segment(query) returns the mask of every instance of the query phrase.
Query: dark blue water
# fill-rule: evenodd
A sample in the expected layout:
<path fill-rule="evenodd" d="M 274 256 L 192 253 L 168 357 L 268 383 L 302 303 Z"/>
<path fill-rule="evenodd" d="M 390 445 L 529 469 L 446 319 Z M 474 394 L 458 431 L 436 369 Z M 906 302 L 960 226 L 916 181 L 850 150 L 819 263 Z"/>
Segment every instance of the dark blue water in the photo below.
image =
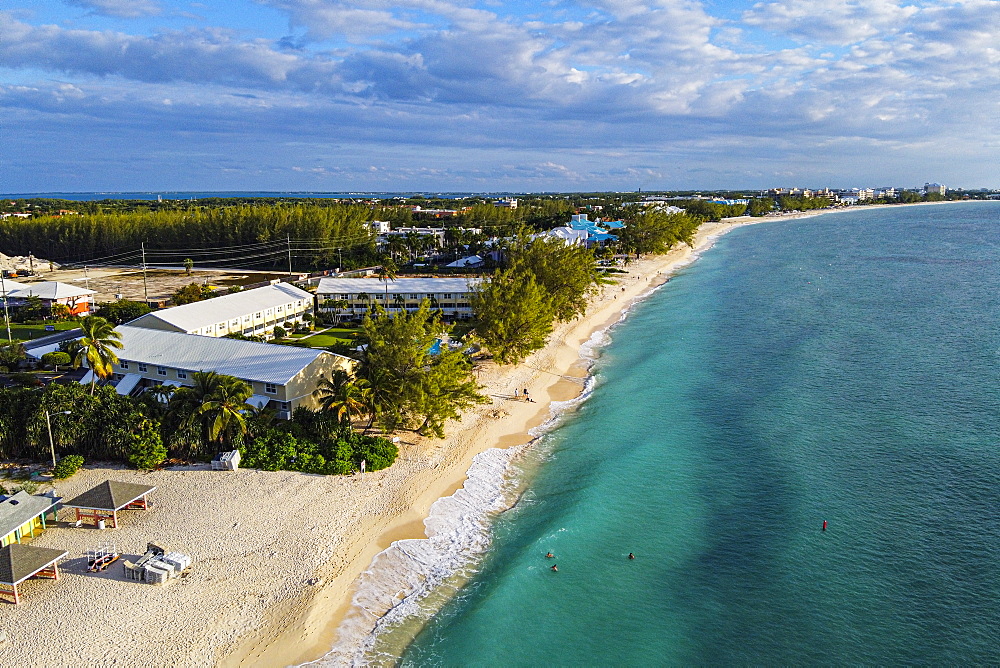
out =
<path fill-rule="evenodd" d="M 494 524 L 495 542 L 477 577 L 430 622 L 402 657 L 406 665 L 605 665 L 1000 664 L 1000 333 L 1000 205 L 976 203 L 852 212 L 737 229 L 633 313 L 616 331 L 597 368 L 599 387 L 577 415 L 542 442 L 524 468 L 536 470 L 526 497 Z"/>

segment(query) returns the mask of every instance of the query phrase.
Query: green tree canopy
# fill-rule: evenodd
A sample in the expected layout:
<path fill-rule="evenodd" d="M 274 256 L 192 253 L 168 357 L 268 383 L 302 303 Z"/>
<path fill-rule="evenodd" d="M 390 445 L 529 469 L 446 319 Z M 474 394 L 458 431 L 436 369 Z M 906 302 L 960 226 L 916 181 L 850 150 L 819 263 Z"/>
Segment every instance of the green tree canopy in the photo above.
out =
<path fill-rule="evenodd" d="M 419 433 L 443 437 L 445 421 L 458 418 L 462 409 L 489 400 L 478 393 L 478 387 L 471 377 L 471 365 L 461 352 L 442 347 L 439 354 L 433 355 L 429 352 L 437 337 L 445 331 L 439 316 L 432 313 L 429 303 L 425 300 L 416 311 L 388 314 L 379 306 L 363 319 L 363 333 L 367 344 L 363 373 L 372 390 L 371 404 L 378 411 L 377 418 L 381 426 L 388 431 L 399 429 L 415 429 Z"/>
<path fill-rule="evenodd" d="M 690 245 L 693 241 L 693 236 L 700 223 L 697 219 L 684 213 L 670 213 L 655 209 L 640 212 L 626 221 L 626 227 L 617 231 L 622 250 L 640 255 L 647 254 L 659 254 L 667 252 L 679 241 Z"/>
<path fill-rule="evenodd" d="M 567 244 L 562 240 L 549 237 L 530 238 L 521 235 L 509 248 L 510 261 L 508 266 L 516 274 L 529 275 L 545 292 L 551 301 L 551 310 L 558 321 L 568 321 L 586 310 L 588 297 L 594 292 L 600 280 L 593 252 L 584 246 L 575 244 Z"/>
<path fill-rule="evenodd" d="M 135 301 L 122 299 L 114 302 L 104 303 L 98 304 L 98 314 L 110 322 L 116 324 L 123 324 L 151 312 L 151 308 L 146 303 Z"/>
<path fill-rule="evenodd" d="M 481 282 L 475 289 L 471 301 L 477 320 L 475 331 L 499 364 L 518 363 L 528 355 L 544 346 L 553 329 L 554 311 L 550 294 L 527 272 L 510 269 L 497 273 Z"/>
<path fill-rule="evenodd" d="M 212 444 L 230 447 L 236 437 L 246 432 L 246 422 L 243 413 L 251 407 L 246 403 L 253 393 L 252 387 L 243 380 L 211 371 L 200 371 L 192 374 L 193 387 L 181 387 L 174 392 L 168 405 L 167 413 L 180 428 L 196 428 L 200 437 L 195 449 Z"/>

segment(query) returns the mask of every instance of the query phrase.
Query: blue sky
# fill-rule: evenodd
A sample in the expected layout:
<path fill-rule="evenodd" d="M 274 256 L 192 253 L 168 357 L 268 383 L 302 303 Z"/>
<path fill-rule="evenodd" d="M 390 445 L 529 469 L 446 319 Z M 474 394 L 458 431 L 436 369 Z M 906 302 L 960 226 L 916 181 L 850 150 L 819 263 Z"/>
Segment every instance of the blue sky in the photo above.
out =
<path fill-rule="evenodd" d="M 727 187 L 914 185 L 935 181 L 958 187 L 1000 187 L 1000 1 L 914 2 L 887 0 L 779 0 L 751 3 L 680 0 L 496 1 L 432 0 L 240 0 L 193 2 L 158 0 L 3 0 L 0 8 L 0 192 L 120 190 L 649 190 Z"/>

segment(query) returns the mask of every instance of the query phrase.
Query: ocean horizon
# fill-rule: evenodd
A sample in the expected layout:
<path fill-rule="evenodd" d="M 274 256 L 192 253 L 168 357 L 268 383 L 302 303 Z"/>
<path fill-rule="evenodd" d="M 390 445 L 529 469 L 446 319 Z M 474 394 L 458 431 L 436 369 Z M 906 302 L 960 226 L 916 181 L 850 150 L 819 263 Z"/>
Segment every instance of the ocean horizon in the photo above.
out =
<path fill-rule="evenodd" d="M 59 199 L 71 201 L 137 200 L 156 201 L 159 197 L 166 201 L 175 200 L 194 200 L 210 198 L 306 198 L 366 198 L 387 199 L 420 195 L 426 197 L 449 199 L 458 199 L 477 196 L 492 197 L 502 197 L 521 193 L 503 192 L 456 192 L 418 191 L 122 191 L 89 191 L 85 192 L 57 192 L 0 194 L 1 199 Z"/>
<path fill-rule="evenodd" d="M 991 515 L 1000 504 L 1000 458 L 992 440 L 1000 425 L 994 404 L 1000 385 L 1000 303 L 991 290 L 1000 274 L 1000 208 L 987 202 L 955 206 L 870 209 L 748 226 L 735 230 L 640 305 L 612 332 L 593 369 L 593 391 L 546 433 L 491 474 L 506 472 L 513 507 L 468 530 L 487 533 L 484 550 L 407 604 L 373 637 L 365 661 L 411 665 L 503 665 L 643 663 L 994 663 L 1000 659 L 1000 553 L 991 531 Z"/>

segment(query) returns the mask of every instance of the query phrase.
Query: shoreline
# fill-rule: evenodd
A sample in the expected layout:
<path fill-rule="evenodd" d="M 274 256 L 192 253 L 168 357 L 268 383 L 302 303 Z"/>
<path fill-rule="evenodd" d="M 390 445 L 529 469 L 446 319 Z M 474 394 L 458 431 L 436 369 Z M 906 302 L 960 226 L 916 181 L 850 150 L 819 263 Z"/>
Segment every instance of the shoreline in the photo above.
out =
<path fill-rule="evenodd" d="M 628 274 L 616 275 L 616 283 L 603 287 L 582 318 L 557 326 L 548 344 L 520 364 L 504 368 L 489 362 L 479 377 L 485 393 L 495 399 L 492 405 L 467 413 L 460 422 L 451 424 L 446 438 L 422 443 L 434 450 L 447 450 L 451 456 L 434 466 L 435 475 L 411 479 L 411 485 L 422 485 L 412 504 L 383 523 L 361 532 L 355 541 L 366 541 L 364 546 L 357 545 L 335 580 L 307 601 L 300 601 L 291 617 L 283 610 L 257 632 L 250 634 L 219 664 L 228 668 L 252 666 L 285 666 L 320 661 L 340 640 L 341 627 L 355 606 L 353 600 L 361 576 L 369 571 L 374 560 L 396 541 L 427 538 L 424 522 L 433 504 L 463 488 L 475 456 L 495 448 L 505 450 L 530 443 L 536 438 L 530 432 L 550 420 L 552 402 L 572 401 L 581 394 L 591 361 L 582 357 L 581 350 L 595 334 L 606 330 L 621 320 L 633 306 L 712 246 L 717 238 L 740 227 L 774 221 L 798 219 L 831 212 L 823 211 L 754 218 L 744 217 L 703 224 L 696 234 L 694 246 L 677 248 L 661 256 L 648 256 L 625 267 Z M 515 390 L 527 388 L 535 403 L 512 399 Z"/>
<path fill-rule="evenodd" d="M 552 402 L 571 401 L 583 391 L 590 361 L 581 356 L 581 347 L 603 344 L 592 336 L 621 320 L 624 313 L 725 234 L 744 225 L 799 219 L 843 211 L 824 210 L 779 216 L 734 219 L 700 226 L 693 248 L 684 247 L 630 264 L 615 285 L 603 286 L 584 317 L 558 326 L 547 345 L 519 365 L 503 368 L 490 363 L 477 370 L 477 379 L 493 403 L 472 408 L 449 426 L 446 439 L 422 439 L 403 433 L 399 459 L 391 468 L 359 476 L 319 476 L 286 471 L 213 472 L 206 466 L 184 466 L 144 474 L 118 465 L 90 465 L 56 486 L 58 495 L 68 499 L 107 479 L 157 486 L 149 511 L 127 511 L 117 529 L 73 528 L 69 510 L 31 544 L 69 551 L 59 581 L 35 580 L 24 583 L 21 606 L 0 606 L 0 650 L 11 664 L 72 666 L 78 663 L 147 666 L 284 666 L 317 660 L 332 651 L 342 622 L 354 609 L 352 602 L 361 574 L 370 571 L 373 560 L 396 541 L 426 537 L 425 522 L 434 503 L 467 494 L 464 486 L 477 455 L 488 453 L 474 464 L 503 462 L 499 454 L 534 441 L 533 431 L 550 419 Z M 193 556 L 194 566 L 189 577 L 161 588 L 127 581 L 119 567 L 98 575 L 86 573 L 86 551 L 105 540 L 115 541 L 124 558 L 135 561 L 151 540 Z M 122 620 L 167 619 L 170 624 L 122 624 Z M 526 387 L 536 403 L 513 399 Z"/>
<path fill-rule="evenodd" d="M 550 403 L 573 400 L 583 391 L 583 384 L 566 378 L 586 379 L 591 361 L 583 358 L 582 349 L 595 333 L 608 330 L 627 315 L 629 310 L 713 245 L 716 239 L 739 227 L 781 221 L 805 219 L 823 215 L 904 206 L 926 206 L 961 203 L 961 200 L 904 204 L 859 205 L 758 217 L 743 216 L 704 224 L 698 229 L 693 247 L 676 248 L 661 256 L 650 256 L 628 266 L 626 278 L 612 286 L 605 286 L 581 319 L 556 327 L 547 345 L 520 364 L 504 369 L 490 363 L 491 378 L 483 382 L 490 395 L 498 383 L 508 388 L 527 387 L 537 404 L 518 404 L 523 408 L 492 424 L 479 415 L 470 426 L 468 414 L 459 423 L 449 425 L 449 434 L 436 445 L 461 452 L 460 460 L 441 473 L 419 496 L 416 504 L 400 513 L 377 533 L 369 536 L 370 544 L 344 569 L 337 582 L 312 600 L 298 613 L 300 623 L 284 624 L 277 635 L 275 626 L 247 638 L 242 647 L 219 664 L 228 668 L 251 666 L 284 666 L 318 662 L 332 652 L 339 639 L 339 631 L 355 605 L 353 598 L 363 574 L 369 571 L 375 559 L 398 540 L 426 539 L 425 522 L 435 502 L 453 495 L 464 486 L 474 456 L 494 448 L 505 449 L 529 444 L 537 438 L 531 432 L 552 418 Z M 478 445 L 470 443 L 471 437 L 486 431 Z M 268 642 L 265 650 L 257 651 L 261 640 Z M 550 368 L 540 368 L 543 358 L 551 363 Z"/>

